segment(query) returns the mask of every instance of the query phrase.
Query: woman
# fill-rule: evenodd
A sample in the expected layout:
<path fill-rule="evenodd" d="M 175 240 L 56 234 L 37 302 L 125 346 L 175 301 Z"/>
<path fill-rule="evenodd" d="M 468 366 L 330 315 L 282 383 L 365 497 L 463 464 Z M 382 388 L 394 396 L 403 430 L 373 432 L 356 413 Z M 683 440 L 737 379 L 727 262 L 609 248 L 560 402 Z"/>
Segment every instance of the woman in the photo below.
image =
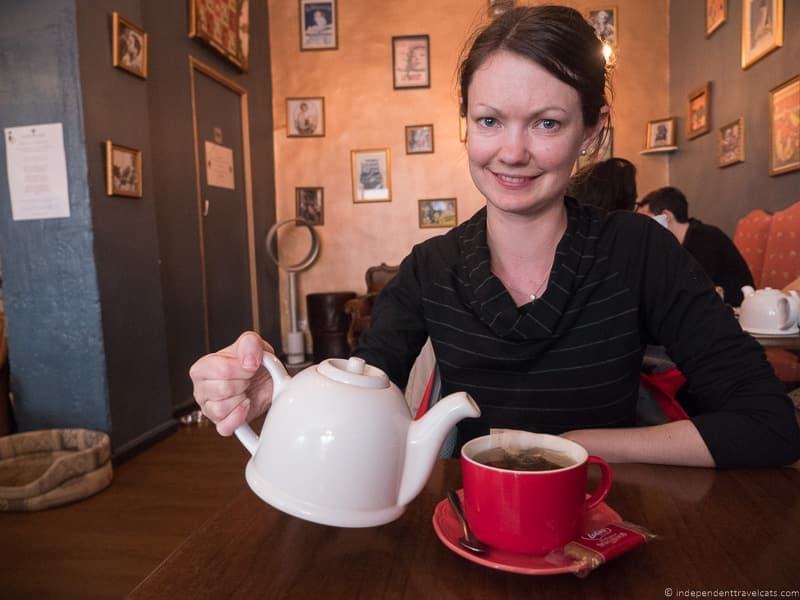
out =
<path fill-rule="evenodd" d="M 605 69 L 600 43 L 590 25 L 576 11 L 564 7 L 542 6 L 511 9 L 476 36 L 459 72 L 463 112 L 468 122 L 467 150 L 471 177 L 488 204 L 468 221 L 448 232 L 416 246 L 374 306 L 371 328 L 363 336 L 355 354 L 382 369 L 402 388 L 424 339 L 431 337 L 445 394 L 459 389 L 469 392 L 481 406 L 482 417 L 459 423 L 459 443 L 497 426 L 561 433 L 608 460 L 706 466 L 747 466 L 787 464 L 800 456 L 800 435 L 790 402 L 764 360 L 759 344 L 741 332 L 695 261 L 656 223 L 632 212 L 607 214 L 564 197 L 574 160 L 600 137 L 608 121 Z M 271 381 L 259 365 L 261 351 L 269 345 L 250 332 L 221 352 L 201 358 L 190 370 L 197 401 L 222 435 L 230 435 L 239 423 L 263 413 L 271 397 Z M 633 427 L 643 346 L 651 342 L 665 345 L 689 381 L 695 405 L 688 407 L 694 418 L 651 427 Z"/>

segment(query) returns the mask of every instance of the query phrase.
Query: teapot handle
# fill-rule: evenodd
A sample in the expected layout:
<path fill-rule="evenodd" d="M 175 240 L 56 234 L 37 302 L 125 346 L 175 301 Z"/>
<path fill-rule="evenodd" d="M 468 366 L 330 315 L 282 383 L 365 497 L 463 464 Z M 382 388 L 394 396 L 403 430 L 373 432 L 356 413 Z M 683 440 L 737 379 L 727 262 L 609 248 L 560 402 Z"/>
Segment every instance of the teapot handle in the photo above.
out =
<path fill-rule="evenodd" d="M 274 354 L 270 353 L 264 352 L 262 359 L 262 363 L 272 377 L 273 383 L 273 391 L 272 395 L 273 399 L 282 391 L 284 387 L 291 379 L 282 363 L 277 358 Z M 259 437 L 246 421 L 235 430 L 235 435 L 248 451 L 253 456 L 258 448 L 259 441 Z"/>

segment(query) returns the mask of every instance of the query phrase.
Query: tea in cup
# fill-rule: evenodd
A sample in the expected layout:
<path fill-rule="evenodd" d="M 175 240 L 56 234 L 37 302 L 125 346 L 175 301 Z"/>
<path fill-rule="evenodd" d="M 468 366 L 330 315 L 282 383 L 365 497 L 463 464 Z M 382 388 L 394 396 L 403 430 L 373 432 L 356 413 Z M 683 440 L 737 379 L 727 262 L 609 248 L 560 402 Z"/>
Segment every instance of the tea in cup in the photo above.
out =
<path fill-rule="evenodd" d="M 461 456 L 465 516 L 477 538 L 494 548 L 511 552 L 542 555 L 562 546 L 578 537 L 585 512 L 601 503 L 611 487 L 611 469 L 603 459 L 591 455 L 579 444 L 558 436 L 520 431 L 504 431 L 474 439 L 463 446 Z M 587 500 L 586 493 L 589 464 L 599 465 L 602 478 L 594 492 Z"/>

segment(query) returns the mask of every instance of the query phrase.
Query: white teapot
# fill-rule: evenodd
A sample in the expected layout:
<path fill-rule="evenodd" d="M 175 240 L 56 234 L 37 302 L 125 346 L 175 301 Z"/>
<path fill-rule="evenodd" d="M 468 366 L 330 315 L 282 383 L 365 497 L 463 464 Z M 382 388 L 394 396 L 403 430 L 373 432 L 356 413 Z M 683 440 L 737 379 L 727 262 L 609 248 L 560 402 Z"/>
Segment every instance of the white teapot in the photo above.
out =
<path fill-rule="evenodd" d="M 360 358 L 328 359 L 291 377 L 274 354 L 265 353 L 262 362 L 273 378 L 273 401 L 263 425 L 260 437 L 245 423 L 234 432 L 252 456 L 246 468 L 246 478 L 249 485 L 260 498 L 279 510 L 306 520 L 340 527 L 364 527 L 380 525 L 398 518 L 427 482 L 445 436 L 455 424 L 463 418 L 480 416 L 480 409 L 466 392 L 454 393 L 441 400 L 420 420 L 413 421 L 403 395 L 382 370 L 368 365 Z"/>
<path fill-rule="evenodd" d="M 742 290 L 744 298 L 739 310 L 739 321 L 742 328 L 746 331 L 756 334 L 790 334 L 798 332 L 798 318 L 800 314 L 800 298 L 794 290 L 787 293 L 769 287 L 755 291 L 751 286 L 743 286 Z"/>

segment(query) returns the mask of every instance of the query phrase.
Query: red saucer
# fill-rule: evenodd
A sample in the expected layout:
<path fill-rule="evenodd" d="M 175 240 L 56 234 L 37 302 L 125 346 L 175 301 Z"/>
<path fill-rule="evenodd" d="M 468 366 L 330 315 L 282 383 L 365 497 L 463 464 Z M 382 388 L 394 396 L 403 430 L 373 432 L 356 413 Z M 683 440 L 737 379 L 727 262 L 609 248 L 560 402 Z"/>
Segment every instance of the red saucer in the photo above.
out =
<path fill-rule="evenodd" d="M 528 575 L 548 575 L 577 572 L 581 568 L 581 564 L 576 564 L 556 566 L 546 561 L 544 556 L 520 554 L 490 548 L 487 552 L 479 555 L 464 549 L 458 541 L 462 534 L 461 527 L 448 501 L 444 499 L 437 504 L 433 516 L 433 527 L 440 540 L 451 550 L 463 557 L 478 564 L 499 570 Z M 585 513 L 582 532 L 590 532 L 601 526 L 622 521 L 621 516 L 603 502 Z M 463 499 L 463 490 L 458 490 L 459 497 Z"/>

